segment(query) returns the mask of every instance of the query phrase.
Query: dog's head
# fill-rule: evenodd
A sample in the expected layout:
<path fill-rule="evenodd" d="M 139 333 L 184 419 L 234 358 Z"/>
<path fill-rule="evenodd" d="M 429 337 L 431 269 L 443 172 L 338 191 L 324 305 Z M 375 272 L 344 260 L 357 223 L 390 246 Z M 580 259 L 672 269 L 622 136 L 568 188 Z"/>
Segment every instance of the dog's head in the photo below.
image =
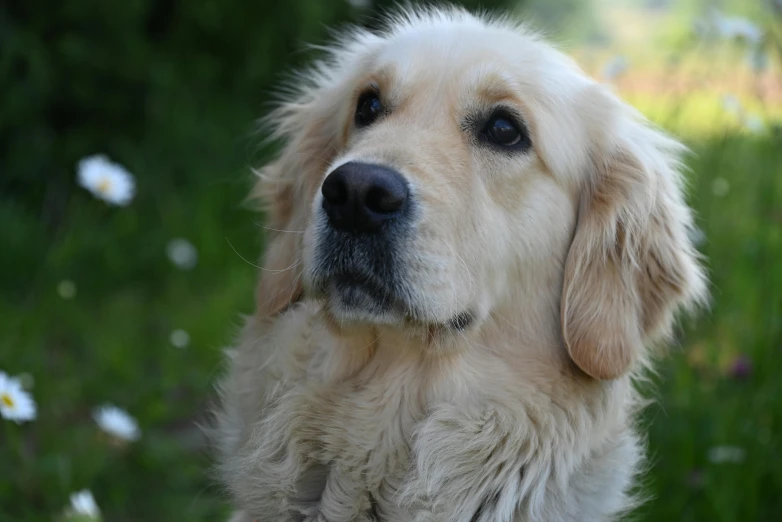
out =
<path fill-rule="evenodd" d="M 682 198 L 678 158 L 681 146 L 657 131 L 608 91 L 585 76 L 570 60 L 521 27 L 502 21 L 483 21 L 461 11 L 409 13 L 391 20 L 387 31 L 377 34 L 356 30 L 330 51 L 330 57 L 297 79 L 306 84 L 284 100 L 271 119 L 277 135 L 287 142 L 279 158 L 260 171 L 259 191 L 268 204 L 272 233 L 259 292 L 259 314 L 276 314 L 301 294 L 323 301 L 325 314 L 336 324 L 412 329 L 439 335 L 479 328 L 495 311 L 515 306 L 519 313 L 537 313 L 542 308 L 559 320 L 561 336 L 574 363 L 595 378 L 613 378 L 625 372 L 643 353 L 643 344 L 669 329 L 673 310 L 701 295 L 705 284 L 687 233 L 692 217 Z"/>

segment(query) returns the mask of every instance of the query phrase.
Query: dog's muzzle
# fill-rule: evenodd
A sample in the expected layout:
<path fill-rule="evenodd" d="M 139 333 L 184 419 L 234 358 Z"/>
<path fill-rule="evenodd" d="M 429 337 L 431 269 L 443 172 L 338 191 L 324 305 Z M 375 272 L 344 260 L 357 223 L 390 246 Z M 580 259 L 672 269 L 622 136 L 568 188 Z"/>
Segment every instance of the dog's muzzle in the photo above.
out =
<path fill-rule="evenodd" d="M 408 182 L 401 173 L 386 166 L 357 162 L 348 162 L 338 167 L 327 176 L 322 185 L 321 215 L 317 229 L 315 263 L 311 274 L 315 293 L 327 298 L 333 310 L 373 315 L 393 313 L 404 315 L 407 306 L 404 287 L 405 275 L 406 240 L 410 233 L 414 203 Z"/>

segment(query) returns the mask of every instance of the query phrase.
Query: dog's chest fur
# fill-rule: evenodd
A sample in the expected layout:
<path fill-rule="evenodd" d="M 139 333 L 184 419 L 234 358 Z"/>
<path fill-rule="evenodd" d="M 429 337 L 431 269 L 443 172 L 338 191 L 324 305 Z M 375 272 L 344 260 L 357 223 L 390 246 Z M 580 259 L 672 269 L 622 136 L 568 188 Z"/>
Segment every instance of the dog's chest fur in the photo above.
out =
<path fill-rule="evenodd" d="M 285 325 L 277 331 L 285 332 L 298 331 L 294 340 L 287 333 L 277 341 L 287 347 L 273 355 L 267 366 L 265 409 L 251 437 L 253 466 L 262 475 L 263 486 L 254 493 L 263 497 L 254 499 L 260 516 L 276 506 L 285 505 L 288 517 L 304 520 L 318 512 L 329 520 L 404 520 L 406 515 L 398 511 L 393 498 L 409 470 L 413 427 L 424 417 L 427 407 L 434 399 L 437 379 L 428 373 L 430 365 L 413 351 L 388 340 L 358 339 L 351 346 L 337 345 L 314 314 L 301 310 L 301 317 L 288 319 L 301 321 L 296 331 Z M 271 496 L 261 492 L 268 486 Z"/>
<path fill-rule="evenodd" d="M 291 409 L 308 412 L 298 417 L 291 432 L 301 457 L 311 464 L 298 480 L 296 494 L 292 499 L 310 500 L 316 495 L 320 497 L 320 510 L 330 512 L 332 520 L 352 520 L 363 512 L 387 512 L 393 509 L 391 498 L 407 472 L 413 428 L 424 414 L 425 404 L 417 389 L 417 379 L 409 368 L 382 368 L 382 358 L 373 359 L 356 375 L 340 383 L 300 384 L 290 395 Z"/>
<path fill-rule="evenodd" d="M 604 401 L 618 394 L 602 394 L 603 386 L 578 385 L 580 400 L 568 408 L 557 396 L 558 388 L 531 385 L 532 377 L 510 381 L 507 367 L 487 349 L 479 359 L 460 356 L 429 358 L 403 338 L 334 338 L 323 325 L 314 306 L 303 305 L 272 321 L 251 326 L 231 359 L 232 369 L 226 381 L 224 409 L 220 416 L 224 479 L 249 520 L 264 521 L 441 522 L 540 521 L 604 521 L 626 501 L 624 489 L 639 459 L 637 439 L 625 426 L 619 405 Z M 598 504 L 590 505 L 589 488 L 605 489 Z M 541 408 L 555 399 L 559 401 L 558 408 Z M 514 383 L 518 389 L 512 394 L 506 388 Z"/>

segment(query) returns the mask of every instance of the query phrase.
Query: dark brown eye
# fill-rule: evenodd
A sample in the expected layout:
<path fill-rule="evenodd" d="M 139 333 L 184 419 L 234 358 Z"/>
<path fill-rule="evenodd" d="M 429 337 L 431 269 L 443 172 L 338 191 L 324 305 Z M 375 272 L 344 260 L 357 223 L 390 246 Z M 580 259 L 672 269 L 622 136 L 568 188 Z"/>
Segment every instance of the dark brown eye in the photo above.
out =
<path fill-rule="evenodd" d="M 492 116 L 486 126 L 484 132 L 485 139 L 490 142 L 504 148 L 519 149 L 527 149 L 531 144 L 525 127 L 519 124 L 510 116 L 501 112 Z"/>
<path fill-rule="evenodd" d="M 358 101 L 355 119 L 356 123 L 359 127 L 364 127 L 373 123 L 381 114 L 383 110 L 382 104 L 377 94 L 372 91 L 361 96 Z"/>

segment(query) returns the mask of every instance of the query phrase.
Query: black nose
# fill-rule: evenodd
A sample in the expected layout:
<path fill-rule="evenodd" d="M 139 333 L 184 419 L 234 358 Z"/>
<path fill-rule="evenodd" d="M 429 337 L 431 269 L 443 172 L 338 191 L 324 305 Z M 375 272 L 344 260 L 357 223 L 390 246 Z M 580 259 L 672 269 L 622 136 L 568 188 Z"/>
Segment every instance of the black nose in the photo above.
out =
<path fill-rule="evenodd" d="M 408 186 L 402 175 L 392 169 L 378 165 L 355 162 L 350 162 L 340 166 L 327 176 L 322 186 L 323 201 L 322 206 L 334 228 L 355 232 L 375 232 L 386 222 L 400 216 L 406 208 L 409 194 Z"/>

